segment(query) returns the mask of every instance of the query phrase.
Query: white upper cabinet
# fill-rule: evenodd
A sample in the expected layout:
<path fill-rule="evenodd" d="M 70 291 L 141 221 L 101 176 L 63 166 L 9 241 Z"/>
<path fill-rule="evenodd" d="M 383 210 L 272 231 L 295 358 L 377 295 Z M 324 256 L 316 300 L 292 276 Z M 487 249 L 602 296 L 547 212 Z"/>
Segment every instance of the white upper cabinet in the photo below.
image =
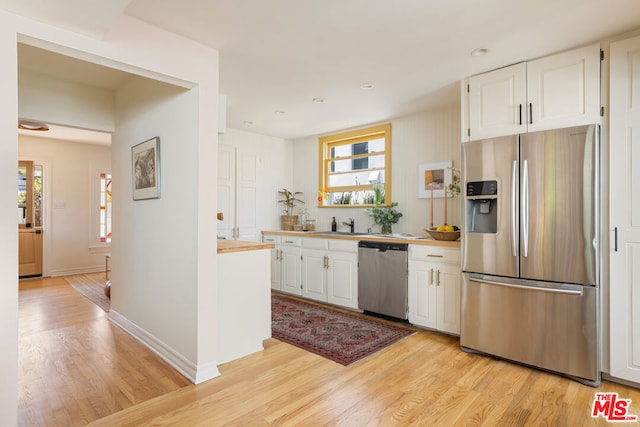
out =
<path fill-rule="evenodd" d="M 527 93 L 528 97 L 527 128 L 529 132 L 597 123 L 600 122 L 600 46 L 596 44 L 590 46 L 543 58 L 527 63 Z"/>
<path fill-rule="evenodd" d="M 469 112 L 469 140 L 475 140 L 520 133 L 526 131 L 526 119 L 523 114 L 526 102 L 526 63 L 521 63 L 469 78 L 468 92 Z"/>
<path fill-rule="evenodd" d="M 524 63 L 520 63 L 486 73 L 467 78 L 467 96 L 462 95 L 463 123 L 468 121 L 468 128 L 463 131 L 463 141 L 475 140 L 535 131 L 596 123 L 600 122 L 600 51 L 599 44 L 589 46 Z"/>

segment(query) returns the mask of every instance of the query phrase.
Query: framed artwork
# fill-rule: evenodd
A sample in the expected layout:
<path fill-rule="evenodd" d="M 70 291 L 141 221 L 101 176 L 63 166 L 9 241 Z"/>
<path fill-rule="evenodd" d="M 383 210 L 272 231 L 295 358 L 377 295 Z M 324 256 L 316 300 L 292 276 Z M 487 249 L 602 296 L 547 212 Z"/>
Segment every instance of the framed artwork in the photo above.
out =
<path fill-rule="evenodd" d="M 158 136 L 133 146 L 131 150 L 132 166 L 132 170 L 133 200 L 140 200 L 158 198 L 160 197 L 160 142 Z"/>
<path fill-rule="evenodd" d="M 452 161 L 444 161 L 446 162 L 428 163 L 418 165 L 418 198 L 445 198 L 445 189 L 447 185 L 451 184 L 452 180 Z"/>

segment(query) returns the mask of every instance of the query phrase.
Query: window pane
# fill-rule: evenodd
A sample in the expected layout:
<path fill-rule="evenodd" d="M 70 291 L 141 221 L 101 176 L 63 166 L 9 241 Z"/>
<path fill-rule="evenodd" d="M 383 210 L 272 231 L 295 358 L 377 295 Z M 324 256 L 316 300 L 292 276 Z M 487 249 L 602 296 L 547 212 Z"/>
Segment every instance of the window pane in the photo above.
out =
<path fill-rule="evenodd" d="M 347 172 L 356 170 L 360 170 L 363 168 L 353 168 L 353 163 L 352 159 L 344 159 L 342 160 L 337 160 L 330 162 L 330 169 L 332 174 L 336 172 Z M 385 163 L 385 155 L 384 154 L 380 155 L 375 155 L 364 158 L 367 160 L 368 168 L 365 168 L 370 170 L 375 169 L 384 169 Z M 369 184 L 368 179 L 363 180 L 365 181 L 360 181 L 360 184 Z"/>
<path fill-rule="evenodd" d="M 100 173 L 100 219 L 99 234 L 100 242 L 105 243 L 110 243 L 112 234 L 111 231 L 111 221 L 112 201 L 111 186 L 112 184 L 111 173 Z"/>
<path fill-rule="evenodd" d="M 333 174 L 329 176 L 329 187 L 343 187 L 350 186 L 348 187 L 380 183 L 384 183 L 384 170 L 379 170 L 377 171 L 356 171 L 347 173 Z"/>
<path fill-rule="evenodd" d="M 43 165 L 34 165 L 34 186 L 33 190 L 34 194 L 34 219 L 35 227 L 42 227 L 42 189 L 43 169 Z"/>
<path fill-rule="evenodd" d="M 27 167 L 18 167 L 18 224 L 26 224 L 27 196 Z"/>
<path fill-rule="evenodd" d="M 381 198 L 374 195 L 373 189 L 379 186 L 390 196 L 391 176 L 386 180 L 386 169 L 391 173 L 389 161 L 386 151 L 391 152 L 391 125 L 387 124 L 338 134 L 325 136 L 319 138 L 321 156 L 319 165 L 322 171 L 319 186 L 320 190 L 318 200 L 320 206 L 347 204 L 353 205 L 360 204 L 371 204 L 380 203 Z M 328 198 L 322 195 L 327 194 Z"/>

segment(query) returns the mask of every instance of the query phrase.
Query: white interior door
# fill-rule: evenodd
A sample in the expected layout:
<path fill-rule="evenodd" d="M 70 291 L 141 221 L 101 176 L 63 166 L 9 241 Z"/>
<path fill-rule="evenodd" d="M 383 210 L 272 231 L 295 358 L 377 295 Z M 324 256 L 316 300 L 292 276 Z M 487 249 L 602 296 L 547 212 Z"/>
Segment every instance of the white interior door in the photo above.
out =
<path fill-rule="evenodd" d="M 640 36 L 612 44 L 611 49 L 610 88 L 610 226 L 611 230 L 610 249 L 610 372 L 612 376 L 640 383 L 640 118 Z"/>
<path fill-rule="evenodd" d="M 218 151 L 218 180 L 217 184 L 218 192 L 218 212 L 223 212 L 223 220 L 218 222 L 218 236 L 230 239 L 237 239 L 249 241 L 259 241 L 257 225 L 257 166 L 258 156 L 254 153 L 227 145 L 220 144 Z"/>

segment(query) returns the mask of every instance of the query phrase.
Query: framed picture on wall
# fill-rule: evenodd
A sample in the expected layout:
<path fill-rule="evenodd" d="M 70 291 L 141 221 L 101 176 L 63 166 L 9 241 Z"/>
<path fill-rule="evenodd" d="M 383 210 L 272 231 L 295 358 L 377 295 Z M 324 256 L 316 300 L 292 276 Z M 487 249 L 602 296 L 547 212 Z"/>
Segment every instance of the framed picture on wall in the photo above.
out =
<path fill-rule="evenodd" d="M 160 142 L 159 137 L 155 137 L 134 146 L 131 148 L 132 168 L 133 200 L 151 199 L 160 197 Z"/>
<path fill-rule="evenodd" d="M 418 198 L 445 198 L 445 189 L 447 185 L 451 184 L 452 180 L 452 161 L 447 161 L 443 162 L 419 164 L 418 168 Z"/>

